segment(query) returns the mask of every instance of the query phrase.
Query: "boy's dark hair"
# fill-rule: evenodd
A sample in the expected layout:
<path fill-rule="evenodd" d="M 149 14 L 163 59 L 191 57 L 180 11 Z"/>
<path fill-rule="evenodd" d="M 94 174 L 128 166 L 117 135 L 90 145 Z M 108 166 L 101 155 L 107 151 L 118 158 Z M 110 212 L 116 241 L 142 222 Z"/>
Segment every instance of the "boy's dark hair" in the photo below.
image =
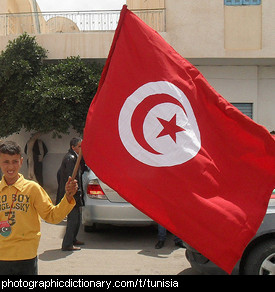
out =
<path fill-rule="evenodd" d="M 0 144 L 0 153 L 12 155 L 17 155 L 18 153 L 21 157 L 22 155 L 20 146 L 16 143 L 12 141 L 7 141 Z"/>

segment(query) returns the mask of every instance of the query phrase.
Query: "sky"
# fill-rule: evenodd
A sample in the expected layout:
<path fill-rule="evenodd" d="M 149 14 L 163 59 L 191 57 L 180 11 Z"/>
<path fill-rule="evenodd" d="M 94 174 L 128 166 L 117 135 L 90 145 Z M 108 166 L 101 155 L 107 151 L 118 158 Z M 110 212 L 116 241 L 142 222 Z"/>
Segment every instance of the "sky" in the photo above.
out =
<path fill-rule="evenodd" d="M 75 11 L 96 10 L 121 10 L 122 6 L 126 4 L 126 0 L 57 0 L 37 0 L 37 2 L 42 12 L 55 11 Z"/>

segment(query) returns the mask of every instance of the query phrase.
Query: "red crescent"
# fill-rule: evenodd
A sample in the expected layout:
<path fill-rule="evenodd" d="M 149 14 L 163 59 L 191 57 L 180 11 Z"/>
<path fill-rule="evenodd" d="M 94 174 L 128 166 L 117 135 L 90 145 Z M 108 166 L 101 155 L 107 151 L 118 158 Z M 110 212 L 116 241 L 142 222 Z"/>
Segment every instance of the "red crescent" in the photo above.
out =
<path fill-rule="evenodd" d="M 160 104 L 165 103 L 172 103 L 182 108 L 186 115 L 187 117 L 187 114 L 183 106 L 178 100 L 173 97 L 169 95 L 163 94 L 155 94 L 157 95 L 153 95 L 149 96 L 140 103 L 136 108 L 132 116 L 131 122 L 131 126 L 133 134 L 136 140 L 144 149 L 153 154 L 161 154 L 153 149 L 148 143 L 145 138 L 144 135 L 143 127 L 144 121 L 147 115 L 151 109 Z"/>

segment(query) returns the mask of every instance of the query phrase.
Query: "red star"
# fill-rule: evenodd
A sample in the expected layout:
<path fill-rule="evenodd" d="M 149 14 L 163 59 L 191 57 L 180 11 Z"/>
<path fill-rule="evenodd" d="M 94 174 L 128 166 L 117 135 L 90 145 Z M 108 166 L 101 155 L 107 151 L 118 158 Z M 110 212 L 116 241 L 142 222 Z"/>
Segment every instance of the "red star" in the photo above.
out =
<path fill-rule="evenodd" d="M 160 118 L 158 118 L 159 122 L 162 124 L 163 128 L 163 129 L 159 134 L 157 137 L 157 138 L 168 135 L 173 139 L 176 144 L 176 133 L 181 132 L 186 130 L 182 128 L 176 124 L 176 113 L 170 121 L 167 121 Z"/>

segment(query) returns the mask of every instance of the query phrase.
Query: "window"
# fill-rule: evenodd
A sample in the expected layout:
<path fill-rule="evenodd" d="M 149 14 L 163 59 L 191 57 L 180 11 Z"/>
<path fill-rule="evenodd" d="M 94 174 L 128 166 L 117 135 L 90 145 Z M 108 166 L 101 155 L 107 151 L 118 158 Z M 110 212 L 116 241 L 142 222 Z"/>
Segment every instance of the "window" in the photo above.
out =
<path fill-rule="evenodd" d="M 224 0 L 224 5 L 228 6 L 232 6 L 249 5 L 261 5 L 261 0 Z"/>
<path fill-rule="evenodd" d="M 244 114 L 251 118 L 252 120 L 253 118 L 253 104 L 251 103 L 232 103 L 232 105 L 236 107 L 238 109 Z"/>

